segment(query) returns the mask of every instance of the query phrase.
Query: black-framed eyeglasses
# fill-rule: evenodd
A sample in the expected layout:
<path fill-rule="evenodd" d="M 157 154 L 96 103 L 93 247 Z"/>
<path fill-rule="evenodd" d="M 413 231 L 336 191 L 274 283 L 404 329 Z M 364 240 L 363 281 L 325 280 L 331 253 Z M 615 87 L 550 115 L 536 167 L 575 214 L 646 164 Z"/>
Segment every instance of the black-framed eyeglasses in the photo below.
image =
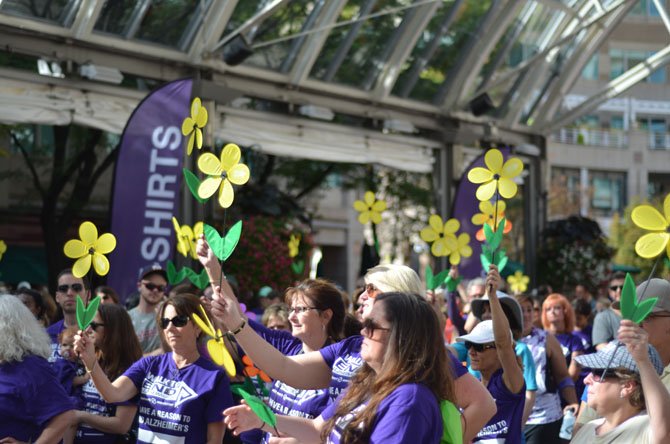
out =
<path fill-rule="evenodd" d="M 72 290 L 77 293 L 80 292 L 85 288 L 82 284 L 78 283 L 75 283 L 70 285 L 66 284 L 58 285 L 57 287 L 57 291 L 61 293 L 67 293 L 69 289 L 73 289 Z"/>
<path fill-rule="evenodd" d="M 623 289 L 623 285 L 612 285 L 608 288 L 612 291 L 616 291 L 621 290 Z"/>
<path fill-rule="evenodd" d="M 92 330 L 97 331 L 97 328 L 100 327 L 105 326 L 105 324 L 103 323 L 98 323 L 93 321 L 89 324 Z"/>
<path fill-rule="evenodd" d="M 101 295 L 101 299 L 105 301 L 111 298 L 109 297 L 111 296 L 106 295 Z"/>
<path fill-rule="evenodd" d="M 373 320 L 369 318 L 366 319 L 362 321 L 362 329 L 367 330 L 368 334 L 368 338 L 369 337 L 375 336 L 374 335 L 375 330 L 385 331 L 389 331 L 392 329 L 382 327 Z"/>
<path fill-rule="evenodd" d="M 165 286 L 164 285 L 160 285 L 154 284 L 150 282 L 143 282 L 143 285 L 150 291 L 159 290 L 157 291 L 162 292 L 165 290 Z"/>
<path fill-rule="evenodd" d="M 160 324 L 162 329 L 167 329 L 170 323 L 171 321 L 173 325 L 175 327 L 184 327 L 187 323 L 189 319 L 189 317 L 185 315 L 179 315 L 169 319 L 171 318 L 162 318 Z"/>
<path fill-rule="evenodd" d="M 375 285 L 371 283 L 367 283 L 364 288 L 366 293 L 369 298 L 375 298 L 380 291 Z"/>
<path fill-rule="evenodd" d="M 465 345 L 466 349 L 471 350 L 469 349 L 474 349 L 475 351 L 480 353 L 490 349 L 495 349 L 496 347 L 495 343 L 481 344 L 465 341 L 464 345 Z"/>
<path fill-rule="evenodd" d="M 294 307 L 290 307 L 288 311 L 289 315 L 293 313 L 300 314 L 305 313 L 311 310 L 320 310 L 320 309 L 316 307 L 300 306 L 296 306 Z"/>

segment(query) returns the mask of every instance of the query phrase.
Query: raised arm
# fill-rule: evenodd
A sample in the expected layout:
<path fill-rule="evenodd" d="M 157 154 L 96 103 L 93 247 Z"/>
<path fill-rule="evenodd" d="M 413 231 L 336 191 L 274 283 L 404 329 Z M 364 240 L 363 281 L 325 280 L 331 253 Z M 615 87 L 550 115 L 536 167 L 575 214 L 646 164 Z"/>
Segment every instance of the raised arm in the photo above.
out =
<path fill-rule="evenodd" d="M 40 435 L 34 443 L 35 444 L 55 444 L 61 441 L 63 435 L 74 419 L 74 410 L 68 410 L 53 417 L 42 431 Z"/>
<path fill-rule="evenodd" d="M 126 376 L 120 376 L 112 384 L 98 364 L 94 349 L 93 340 L 86 335 L 85 332 L 79 331 L 75 338 L 74 350 L 80 357 L 96 388 L 105 401 L 109 403 L 115 403 L 127 401 L 137 394 L 138 391 L 133 382 Z"/>
<path fill-rule="evenodd" d="M 456 397 L 459 407 L 463 410 L 462 413 L 465 424 L 463 428 L 463 442 L 466 443 L 471 441 L 496 412 L 496 405 L 493 398 L 485 386 L 472 375 L 467 372 L 456 380 L 454 385 Z"/>
<path fill-rule="evenodd" d="M 524 381 L 522 369 L 517 360 L 508 319 L 505 314 L 496 293 L 502 280 L 495 265 L 490 265 L 489 271 L 486 281 L 486 288 L 490 305 L 496 349 L 498 357 L 501 363 L 503 370 L 503 379 L 507 388 L 513 393 L 519 393 L 522 389 L 524 385 Z"/>
<path fill-rule="evenodd" d="M 288 435 L 298 439 L 300 442 L 305 444 L 321 442 L 320 435 L 324 422 L 320 416 L 314 419 L 309 419 L 298 417 L 280 415 L 276 415 L 277 422 L 276 429 L 283 435 Z M 223 413 L 225 417 L 224 421 L 228 428 L 231 429 L 236 436 L 243 432 L 254 429 L 260 429 L 267 432 L 275 433 L 274 429 L 257 417 L 243 401 L 240 405 L 226 409 Z"/>
<path fill-rule="evenodd" d="M 652 434 L 654 444 L 670 443 L 670 424 L 667 420 L 670 416 L 670 393 L 664 385 L 649 359 L 648 348 L 648 333 L 630 320 L 622 320 L 618 333 L 618 338 L 626 347 L 635 360 L 639 370 L 647 411 L 649 415 Z"/>
<path fill-rule="evenodd" d="M 568 367 L 559 342 L 553 334 L 547 332 L 546 346 L 548 363 L 551 367 L 553 376 L 560 390 L 561 396 L 568 405 L 567 408 L 574 408 L 575 412 L 579 407 L 574 382 L 568 372 Z"/>
<path fill-rule="evenodd" d="M 77 423 L 85 423 L 98 430 L 106 433 L 115 434 L 123 434 L 127 433 L 131 426 L 138 408 L 136 405 L 126 405 L 122 406 L 117 406 L 115 416 L 110 417 L 93 414 L 83 411 L 77 411 L 75 414 Z"/>

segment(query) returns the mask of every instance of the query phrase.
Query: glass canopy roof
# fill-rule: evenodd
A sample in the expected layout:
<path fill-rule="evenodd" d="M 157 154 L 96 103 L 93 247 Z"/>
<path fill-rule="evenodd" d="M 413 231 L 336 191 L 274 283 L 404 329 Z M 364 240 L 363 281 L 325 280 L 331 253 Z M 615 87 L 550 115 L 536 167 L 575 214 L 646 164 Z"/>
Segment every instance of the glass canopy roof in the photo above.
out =
<path fill-rule="evenodd" d="M 637 5 L 636 0 L 235 0 L 0 0 L 0 31 L 18 36 L 6 47 L 6 51 L 58 59 L 58 51 L 40 53 L 40 49 L 21 43 L 21 37 L 34 36 L 97 51 L 99 59 L 73 60 L 78 64 L 91 62 L 105 65 L 104 52 L 132 59 L 158 61 L 162 66 L 185 67 L 187 72 L 209 75 L 213 80 L 246 79 L 234 85 L 249 97 L 259 93 L 261 84 L 277 89 L 348 100 L 416 113 L 496 122 L 503 127 L 545 134 L 569 117 L 570 111 L 562 108 L 563 100 L 594 53 L 621 20 Z M 254 51 L 236 67 L 222 62 L 223 50 L 232 51 L 242 38 Z M 124 73 L 167 81 L 171 80 L 164 68 L 153 70 L 139 66 L 123 66 Z M 571 112 L 582 114 L 613 95 L 606 89 Z M 629 71 L 607 85 L 616 93 L 618 85 L 643 80 L 644 73 L 632 77 Z M 667 63 L 666 56 L 655 59 L 656 67 Z"/>

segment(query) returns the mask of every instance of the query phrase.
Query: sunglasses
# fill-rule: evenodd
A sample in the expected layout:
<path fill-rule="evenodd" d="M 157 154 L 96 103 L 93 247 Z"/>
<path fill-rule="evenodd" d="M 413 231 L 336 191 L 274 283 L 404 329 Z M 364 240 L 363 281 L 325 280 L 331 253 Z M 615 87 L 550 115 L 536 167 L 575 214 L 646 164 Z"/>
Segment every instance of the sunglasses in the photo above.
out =
<path fill-rule="evenodd" d="M 390 328 L 385 328 L 380 326 L 376 322 L 369 318 L 362 321 L 362 329 L 366 329 L 369 334 L 370 339 L 374 334 L 375 330 L 388 331 L 390 331 Z"/>
<path fill-rule="evenodd" d="M 616 291 L 621 290 L 623 289 L 623 285 L 612 285 L 608 288 L 612 291 Z"/>
<path fill-rule="evenodd" d="M 185 315 L 179 315 L 172 318 L 173 319 L 167 318 L 162 318 L 160 322 L 161 328 L 166 329 L 169 325 L 171 321 L 173 325 L 175 327 L 184 327 L 187 323 L 189 319 L 189 317 Z"/>
<path fill-rule="evenodd" d="M 289 315 L 293 313 L 300 314 L 305 313 L 311 310 L 319 310 L 321 309 L 315 307 L 301 306 L 298 306 L 294 307 L 290 307 L 288 311 Z"/>
<path fill-rule="evenodd" d="M 368 297 L 371 298 L 375 298 L 380 291 L 376 286 L 370 283 L 368 283 L 364 287 Z"/>
<path fill-rule="evenodd" d="M 143 285 L 150 291 L 159 290 L 157 291 L 162 292 L 165 290 L 165 286 L 161 285 L 157 285 L 150 282 L 143 282 Z"/>
<path fill-rule="evenodd" d="M 495 349 L 496 347 L 494 343 L 484 344 L 480 344 L 467 341 L 464 342 L 465 346 L 467 350 L 473 349 L 477 352 L 480 353 L 490 349 Z"/>
<path fill-rule="evenodd" d="M 591 372 L 591 379 L 595 382 L 599 383 L 609 378 L 618 378 L 618 376 L 613 371 L 607 370 L 603 372 L 602 372 L 595 370 Z"/>
<path fill-rule="evenodd" d="M 98 323 L 93 321 L 89 324 L 92 330 L 97 331 L 97 328 L 106 325 L 103 323 Z"/>
<path fill-rule="evenodd" d="M 57 291 L 63 293 L 67 293 L 69 289 L 71 289 L 75 292 L 81 292 L 84 288 L 83 284 L 75 283 L 70 285 L 66 284 L 60 285 L 57 287 Z"/>

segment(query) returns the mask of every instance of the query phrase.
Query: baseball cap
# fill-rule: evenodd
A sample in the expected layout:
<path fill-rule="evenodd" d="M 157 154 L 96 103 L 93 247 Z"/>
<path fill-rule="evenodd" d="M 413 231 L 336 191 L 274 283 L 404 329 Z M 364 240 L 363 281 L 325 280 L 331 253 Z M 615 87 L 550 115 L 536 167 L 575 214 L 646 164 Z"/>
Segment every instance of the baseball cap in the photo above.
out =
<path fill-rule="evenodd" d="M 670 282 L 664 279 L 657 278 L 653 278 L 644 282 L 637 286 L 636 294 L 640 302 L 654 297 L 659 298 L 652 311 L 652 313 L 663 312 L 670 312 Z"/>
<path fill-rule="evenodd" d="M 162 276 L 167 282 L 168 279 L 167 274 L 160 264 L 154 262 L 154 264 L 143 267 L 140 271 L 138 276 L 138 280 L 145 279 L 148 275 L 153 274 L 158 274 Z"/>
<path fill-rule="evenodd" d="M 634 359 L 623 343 L 617 348 L 618 340 L 613 340 L 605 348 L 595 353 L 577 356 L 574 359 L 583 367 L 600 370 L 608 368 L 608 362 L 610 369 L 623 368 L 636 373 L 640 372 Z M 654 346 L 648 345 L 648 352 L 650 360 L 654 368 L 659 375 L 663 373 L 664 368 L 660 357 Z"/>
<path fill-rule="evenodd" d="M 493 328 L 493 320 L 487 320 L 479 323 L 474 327 L 470 334 L 460 336 L 455 340 L 458 342 L 470 342 L 480 344 L 484 344 L 494 342 L 495 338 Z M 512 334 L 510 330 L 510 337 Z"/>
<path fill-rule="evenodd" d="M 509 321 L 511 330 L 516 330 L 523 331 L 523 320 L 522 311 L 520 306 L 516 299 L 501 291 L 497 291 L 498 298 Z M 471 309 L 472 313 L 477 319 L 481 319 L 484 309 L 484 302 L 489 303 L 488 294 L 483 297 L 472 300 L 471 305 Z"/>

